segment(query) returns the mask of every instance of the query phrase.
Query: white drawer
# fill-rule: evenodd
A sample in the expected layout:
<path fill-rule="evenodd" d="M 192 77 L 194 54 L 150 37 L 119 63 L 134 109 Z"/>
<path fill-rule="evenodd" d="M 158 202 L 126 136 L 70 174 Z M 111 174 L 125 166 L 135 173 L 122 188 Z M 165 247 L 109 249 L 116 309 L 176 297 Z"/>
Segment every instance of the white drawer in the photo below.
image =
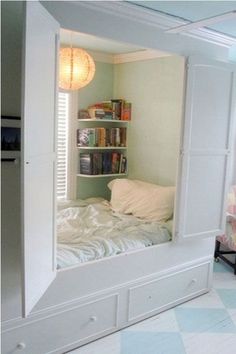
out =
<path fill-rule="evenodd" d="M 18 353 L 27 354 L 44 354 L 53 352 L 57 347 L 60 353 L 64 352 L 63 347 L 75 343 L 75 345 L 86 339 L 94 336 L 108 333 L 111 330 L 116 328 L 117 324 L 117 304 L 118 295 L 112 295 L 97 301 L 80 306 L 43 319 L 43 326 L 41 321 L 33 322 L 5 333 L 2 335 L 2 354 L 14 354 Z"/>
<path fill-rule="evenodd" d="M 129 289 L 129 303 L 128 320 L 132 321 L 156 311 L 169 304 L 178 302 L 179 300 L 187 298 L 191 295 L 200 293 L 208 288 L 209 278 L 209 272 L 210 262 L 184 271 L 179 272 L 136 286 Z"/>

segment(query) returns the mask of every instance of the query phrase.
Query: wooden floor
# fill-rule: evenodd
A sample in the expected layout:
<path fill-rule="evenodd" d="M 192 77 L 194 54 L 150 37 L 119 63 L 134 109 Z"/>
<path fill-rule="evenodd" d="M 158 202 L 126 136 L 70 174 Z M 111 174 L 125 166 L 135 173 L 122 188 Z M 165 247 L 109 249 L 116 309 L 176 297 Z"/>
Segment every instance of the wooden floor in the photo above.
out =
<path fill-rule="evenodd" d="M 214 264 L 214 286 L 211 292 L 163 313 L 116 333 L 96 341 L 73 351 L 67 354 L 229 354 L 235 352 L 236 344 L 236 276 L 233 275 L 232 269 L 220 262 Z"/>

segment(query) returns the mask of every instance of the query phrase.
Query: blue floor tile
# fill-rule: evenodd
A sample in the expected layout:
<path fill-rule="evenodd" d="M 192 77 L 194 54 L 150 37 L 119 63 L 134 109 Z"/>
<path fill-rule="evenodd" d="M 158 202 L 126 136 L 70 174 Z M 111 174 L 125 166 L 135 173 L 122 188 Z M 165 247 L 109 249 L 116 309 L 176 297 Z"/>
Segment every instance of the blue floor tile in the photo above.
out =
<path fill-rule="evenodd" d="M 160 333 L 148 332 L 140 332 L 128 331 L 121 332 L 121 354 L 186 354 L 180 333 L 170 332 Z"/>
<path fill-rule="evenodd" d="M 201 333 L 205 332 L 212 333 L 236 333 L 236 327 L 228 313 L 225 309 L 220 309 L 198 308 L 175 308 L 175 312 L 178 324 L 181 332 L 196 332 Z"/>
<path fill-rule="evenodd" d="M 236 289 L 216 289 L 216 290 L 220 297 L 222 301 L 226 308 L 232 309 L 236 309 Z"/>
<path fill-rule="evenodd" d="M 213 266 L 214 272 L 219 273 L 226 273 L 230 272 L 232 273 L 233 271 L 231 267 L 224 262 L 220 260 L 218 261 L 220 262 L 214 262 Z"/>

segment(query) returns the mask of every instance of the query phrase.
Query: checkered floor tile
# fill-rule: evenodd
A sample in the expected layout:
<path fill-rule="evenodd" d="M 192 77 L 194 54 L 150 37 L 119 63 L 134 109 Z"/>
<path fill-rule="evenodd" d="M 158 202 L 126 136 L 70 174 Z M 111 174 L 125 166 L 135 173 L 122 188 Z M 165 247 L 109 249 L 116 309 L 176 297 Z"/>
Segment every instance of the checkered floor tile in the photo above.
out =
<path fill-rule="evenodd" d="M 87 345 L 69 353 L 72 354 L 178 354 L 228 354 L 233 353 L 236 346 L 236 278 L 229 267 L 221 262 L 214 264 L 214 285 L 212 290 L 207 294 L 180 305 L 173 309 L 164 312 L 139 323 L 114 334 L 101 339 Z"/>

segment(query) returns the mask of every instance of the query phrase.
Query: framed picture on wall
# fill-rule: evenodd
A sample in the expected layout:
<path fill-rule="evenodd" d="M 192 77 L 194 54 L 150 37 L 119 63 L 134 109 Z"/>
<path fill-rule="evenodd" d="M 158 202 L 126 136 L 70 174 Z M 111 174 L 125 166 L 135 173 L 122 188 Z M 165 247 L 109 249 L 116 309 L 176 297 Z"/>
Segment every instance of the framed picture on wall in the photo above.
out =
<path fill-rule="evenodd" d="M 1 160 L 4 161 L 13 161 L 18 158 L 20 157 L 21 143 L 21 124 L 20 117 L 1 116 Z"/>

